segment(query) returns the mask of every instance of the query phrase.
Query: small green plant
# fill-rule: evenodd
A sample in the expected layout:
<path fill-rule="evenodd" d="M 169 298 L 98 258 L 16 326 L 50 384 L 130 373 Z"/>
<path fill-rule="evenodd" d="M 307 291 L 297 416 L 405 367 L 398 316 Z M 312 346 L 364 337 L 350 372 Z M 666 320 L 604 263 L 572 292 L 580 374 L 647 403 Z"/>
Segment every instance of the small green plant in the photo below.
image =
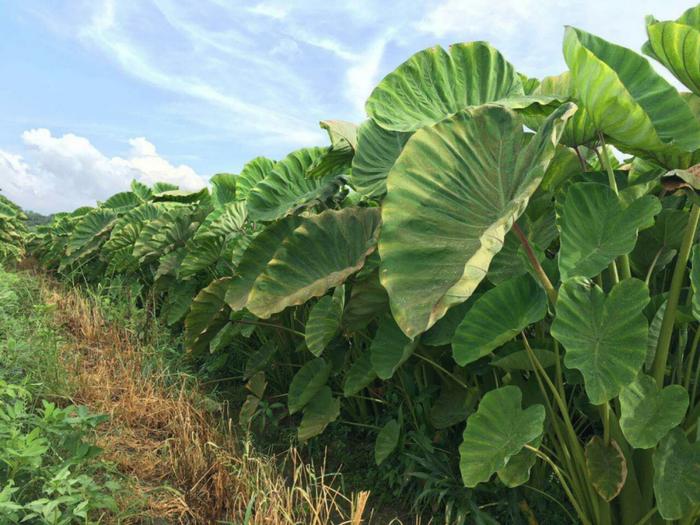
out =
<path fill-rule="evenodd" d="M 104 477 L 103 466 L 95 461 L 101 450 L 89 442 L 92 432 L 107 416 L 91 415 L 84 407 L 70 406 L 63 408 L 44 400 L 39 407 L 34 406 L 32 396 L 26 388 L 0 380 L 0 484 L 3 488 L 0 494 L 0 523 L 30 522 L 51 525 L 65 525 L 75 523 L 86 523 L 98 513 L 117 512 L 113 494 L 119 490 L 119 484 Z"/>

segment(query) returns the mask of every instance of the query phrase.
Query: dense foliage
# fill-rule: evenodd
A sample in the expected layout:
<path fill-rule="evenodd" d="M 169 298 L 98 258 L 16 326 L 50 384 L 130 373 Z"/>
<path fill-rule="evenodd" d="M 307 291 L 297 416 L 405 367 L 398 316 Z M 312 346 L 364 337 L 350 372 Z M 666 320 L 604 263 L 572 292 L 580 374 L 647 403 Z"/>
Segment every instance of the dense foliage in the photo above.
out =
<path fill-rule="evenodd" d="M 477 511 L 471 495 L 496 487 L 544 486 L 548 470 L 554 475 L 581 523 L 633 524 L 659 520 L 692 524 L 700 511 L 700 355 L 700 249 L 695 249 L 700 208 L 700 5 L 671 23 L 649 19 L 644 52 L 664 65 L 692 92 L 680 93 L 639 54 L 572 27 L 565 29 L 563 52 L 569 71 L 540 81 L 522 76 L 498 51 L 482 41 L 418 51 L 381 81 L 365 104 L 369 118 L 359 126 L 343 121 L 323 121 L 331 145 L 297 150 L 277 162 L 261 157 L 251 160 L 238 175 L 220 174 L 211 179 L 211 190 L 189 193 L 162 185 L 150 188 L 138 183 L 95 207 L 56 215 L 33 239 L 33 250 L 47 266 L 89 282 L 124 275 L 157 304 L 160 317 L 175 328 L 183 323 L 187 351 L 217 367 L 243 361 L 248 396 L 240 415 L 245 425 L 271 410 L 269 391 L 287 393 L 286 413 L 298 421 L 298 438 L 306 442 L 339 418 L 376 429 L 375 461 L 381 465 L 401 455 L 412 459 L 404 471 L 425 482 L 422 497 L 448 502 L 457 515 Z"/>
<path fill-rule="evenodd" d="M 26 222 L 27 217 L 20 208 L 4 196 L 0 195 L 0 263 L 4 263 L 16 261 L 23 255 L 24 238 L 27 232 Z"/>

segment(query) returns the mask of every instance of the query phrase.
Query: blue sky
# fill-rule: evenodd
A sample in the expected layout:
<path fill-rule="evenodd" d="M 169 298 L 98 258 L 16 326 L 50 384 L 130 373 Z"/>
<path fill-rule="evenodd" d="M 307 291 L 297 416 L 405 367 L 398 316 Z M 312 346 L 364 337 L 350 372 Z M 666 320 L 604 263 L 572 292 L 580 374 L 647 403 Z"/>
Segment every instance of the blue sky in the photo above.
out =
<path fill-rule="evenodd" d="M 133 177 L 149 183 L 161 178 L 196 188 L 216 172 L 237 172 L 248 159 L 261 155 L 277 158 L 298 147 L 327 143 L 317 121 L 330 118 L 362 121 L 364 101 L 378 80 L 415 52 L 431 45 L 476 40 L 490 40 L 523 73 L 539 77 L 564 71 L 561 44 L 564 23 L 574 25 L 637 50 L 645 40 L 643 16 L 650 13 L 661 19 L 675 18 L 691 4 L 683 1 L 617 0 L 426 0 L 282 1 L 170 0 L 0 1 L 0 189 L 27 209 L 51 212 L 93 203 L 127 187 Z"/>

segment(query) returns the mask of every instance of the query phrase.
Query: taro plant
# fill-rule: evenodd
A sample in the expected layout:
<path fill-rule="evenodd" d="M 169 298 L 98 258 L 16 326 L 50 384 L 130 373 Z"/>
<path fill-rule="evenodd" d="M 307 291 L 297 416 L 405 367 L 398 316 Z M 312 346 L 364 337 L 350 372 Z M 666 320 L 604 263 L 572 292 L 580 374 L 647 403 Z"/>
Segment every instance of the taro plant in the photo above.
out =
<path fill-rule="evenodd" d="M 574 27 L 565 28 L 563 52 L 569 71 L 537 81 L 521 74 L 495 49 L 482 41 L 420 50 L 382 80 L 366 102 L 368 119 L 359 125 L 335 120 L 322 121 L 331 145 L 297 150 L 278 161 L 255 157 L 237 174 L 212 177 L 211 189 L 193 193 L 137 184 L 94 208 L 59 215 L 33 238 L 34 251 L 49 266 L 89 281 L 124 274 L 140 285 L 165 323 L 183 331 L 186 349 L 209 370 L 234 368 L 247 388 L 240 421 L 247 428 L 266 419 L 295 425 L 300 442 L 314 438 L 339 419 L 375 437 L 374 462 L 420 473 L 423 494 L 434 491 L 459 523 L 482 517 L 478 499 L 498 488 L 544 490 L 553 476 L 576 519 L 585 524 L 695 523 L 700 513 L 700 249 L 696 248 L 700 215 L 699 6 L 670 23 L 648 19 L 649 40 L 643 50 L 667 67 L 692 93 L 679 92 L 641 55 Z M 455 482 L 466 488 L 454 495 Z"/>
<path fill-rule="evenodd" d="M 4 196 L 0 195 L 0 263 L 14 262 L 20 259 L 24 252 L 24 240 L 27 233 L 26 222 L 27 218 L 26 214 L 16 205 Z"/>

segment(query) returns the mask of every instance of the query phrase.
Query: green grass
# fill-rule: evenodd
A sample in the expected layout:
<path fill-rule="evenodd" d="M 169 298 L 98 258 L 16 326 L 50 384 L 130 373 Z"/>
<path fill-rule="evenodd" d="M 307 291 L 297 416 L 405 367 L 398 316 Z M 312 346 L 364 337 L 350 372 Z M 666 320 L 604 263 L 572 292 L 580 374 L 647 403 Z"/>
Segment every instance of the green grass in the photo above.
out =
<path fill-rule="evenodd" d="M 80 523 L 99 523 L 118 512 L 114 496 L 121 489 L 108 464 L 99 459 L 100 449 L 93 444 L 94 430 L 107 417 L 90 413 L 86 408 L 65 401 L 70 395 L 71 387 L 59 357 L 59 350 L 64 341 L 63 335 L 51 320 L 50 307 L 42 303 L 39 283 L 36 277 L 26 274 L 7 272 L 0 266 L 0 524 L 31 523 L 57 525 Z"/>

